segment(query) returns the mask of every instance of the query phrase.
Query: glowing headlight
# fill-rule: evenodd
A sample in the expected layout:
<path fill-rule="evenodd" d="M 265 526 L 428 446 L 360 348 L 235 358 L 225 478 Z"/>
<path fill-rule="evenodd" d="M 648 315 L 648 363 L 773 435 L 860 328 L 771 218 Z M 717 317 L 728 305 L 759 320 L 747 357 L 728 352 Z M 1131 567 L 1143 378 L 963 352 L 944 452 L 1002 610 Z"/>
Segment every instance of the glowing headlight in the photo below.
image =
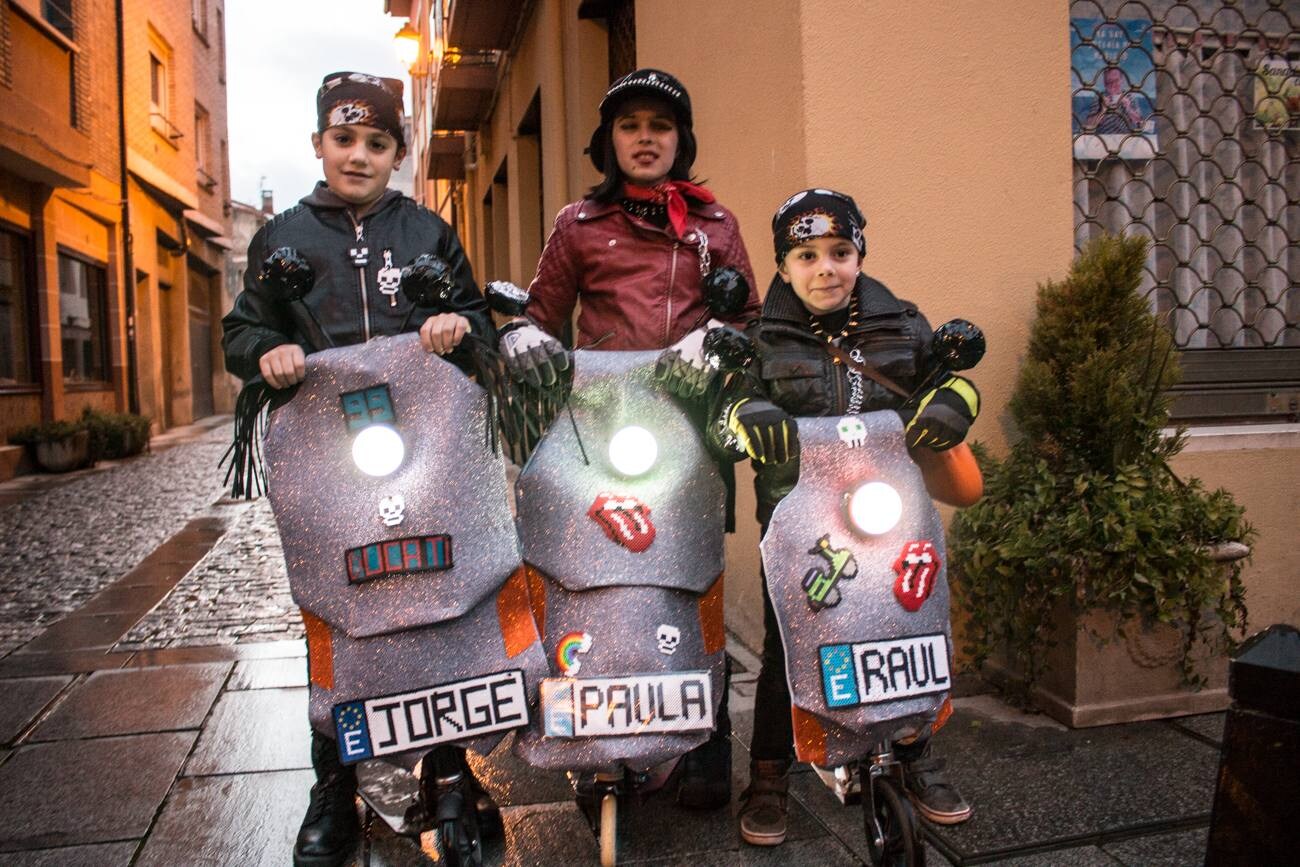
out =
<path fill-rule="evenodd" d="M 846 507 L 849 519 L 854 526 L 862 532 L 871 535 L 881 535 L 895 527 L 901 518 L 902 502 L 896 490 L 886 483 L 876 481 L 863 484 L 849 495 Z"/>
<path fill-rule="evenodd" d="M 399 433 L 389 425 L 376 424 L 367 427 L 357 434 L 352 444 L 352 457 L 358 468 L 367 475 L 380 477 L 389 475 L 400 467 L 404 459 L 404 443 Z"/>
<path fill-rule="evenodd" d="M 617 471 L 626 476 L 638 476 L 649 470 L 654 464 L 657 458 L 657 443 L 653 435 L 641 426 L 627 426 L 615 433 L 609 444 L 609 459 Z"/>

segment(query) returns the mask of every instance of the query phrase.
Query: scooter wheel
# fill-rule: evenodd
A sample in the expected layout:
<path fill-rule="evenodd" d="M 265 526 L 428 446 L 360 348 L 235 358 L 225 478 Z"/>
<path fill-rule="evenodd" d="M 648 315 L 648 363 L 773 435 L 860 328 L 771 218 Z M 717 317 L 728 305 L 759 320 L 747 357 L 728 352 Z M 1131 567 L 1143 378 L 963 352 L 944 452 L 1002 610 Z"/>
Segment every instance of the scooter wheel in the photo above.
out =
<path fill-rule="evenodd" d="M 617 794 L 607 792 L 601 800 L 599 837 L 600 845 L 600 862 L 603 867 L 615 867 L 617 854 L 617 829 L 618 803 Z"/>
<path fill-rule="evenodd" d="M 920 828 L 911 805 L 901 792 L 893 779 L 883 776 L 871 777 L 864 767 L 862 785 L 864 792 L 870 787 L 871 797 L 863 796 L 864 827 L 870 860 L 875 867 L 925 867 L 925 850 L 919 834 Z"/>
<path fill-rule="evenodd" d="M 481 842 L 470 833 L 470 829 L 461 821 L 449 819 L 441 822 L 439 826 L 439 837 L 441 848 L 442 859 L 448 867 L 479 867 L 482 862 Z"/>

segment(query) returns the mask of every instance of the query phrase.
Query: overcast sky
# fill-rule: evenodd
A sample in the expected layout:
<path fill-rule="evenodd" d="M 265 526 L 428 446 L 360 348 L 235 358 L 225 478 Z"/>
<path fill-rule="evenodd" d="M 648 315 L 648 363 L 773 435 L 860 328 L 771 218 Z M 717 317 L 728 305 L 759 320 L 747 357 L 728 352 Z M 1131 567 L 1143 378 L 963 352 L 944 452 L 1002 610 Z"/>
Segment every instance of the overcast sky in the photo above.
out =
<path fill-rule="evenodd" d="M 315 92 L 325 74 L 345 69 L 401 79 L 410 87 L 409 77 L 397 60 L 392 38 L 405 19 L 390 18 L 383 13 L 384 0 L 226 0 L 228 116 L 232 198 L 251 204 L 260 204 L 259 179 L 265 175 L 267 188 L 273 190 L 276 211 L 284 210 L 308 193 L 322 175 L 309 141 L 315 126 Z"/>

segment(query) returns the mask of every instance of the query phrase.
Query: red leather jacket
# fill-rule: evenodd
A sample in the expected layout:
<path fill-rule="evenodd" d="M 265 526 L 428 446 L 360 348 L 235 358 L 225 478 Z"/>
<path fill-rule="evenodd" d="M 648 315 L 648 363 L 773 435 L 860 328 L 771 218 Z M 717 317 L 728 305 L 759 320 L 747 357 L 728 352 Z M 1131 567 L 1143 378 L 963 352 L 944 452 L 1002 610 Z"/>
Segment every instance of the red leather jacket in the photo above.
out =
<path fill-rule="evenodd" d="M 700 233 L 706 236 L 711 269 L 730 264 L 742 272 L 751 286 L 749 304 L 733 323 L 741 327 L 758 316 L 761 307 L 754 285 L 752 270 L 734 215 L 721 205 L 690 201 L 683 241 L 677 241 L 670 233 L 628 213 L 617 203 L 603 204 L 587 199 L 567 205 L 556 217 L 554 229 L 544 248 L 532 286 L 528 313 L 548 332 L 558 336 L 580 300 L 576 348 L 608 335 L 599 348 L 603 350 L 641 350 L 667 348 L 703 322 L 707 309 L 701 294 Z"/>

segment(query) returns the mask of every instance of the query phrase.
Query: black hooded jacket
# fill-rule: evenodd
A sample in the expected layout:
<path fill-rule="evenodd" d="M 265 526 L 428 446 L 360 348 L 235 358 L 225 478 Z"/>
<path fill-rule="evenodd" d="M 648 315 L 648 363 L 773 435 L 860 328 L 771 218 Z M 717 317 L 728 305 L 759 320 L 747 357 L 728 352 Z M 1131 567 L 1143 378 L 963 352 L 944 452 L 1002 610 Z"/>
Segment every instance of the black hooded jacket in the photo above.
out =
<path fill-rule="evenodd" d="M 443 219 L 395 190 L 387 190 L 370 211 L 356 222 L 348 205 L 322 182 L 297 205 L 274 217 L 255 234 L 249 245 L 244 288 L 223 320 L 223 345 L 227 370 L 247 381 L 259 374 L 259 357 L 280 344 L 295 342 L 312 351 L 283 306 L 270 297 L 257 278 L 265 258 L 278 247 L 291 247 L 303 254 L 313 267 L 316 284 L 303 300 L 337 347 L 363 342 L 374 336 L 400 333 L 418 330 L 428 316 L 450 311 L 469 318 L 472 332 L 486 337 L 494 332 L 486 304 L 473 279 L 470 265 L 454 231 Z M 380 270 L 389 267 L 401 269 L 422 253 L 435 253 L 450 265 L 455 285 L 450 298 L 439 308 L 419 309 L 406 319 L 412 305 L 400 291 L 391 296 L 380 292 Z M 365 264 L 356 264 L 359 249 L 366 248 Z"/>
<path fill-rule="evenodd" d="M 756 344 L 757 357 L 745 374 L 734 376 L 719 392 L 711 417 L 718 422 L 709 426 L 709 443 L 714 452 L 737 460 L 744 456 L 734 448 L 723 425 L 732 405 L 744 398 L 768 400 L 792 416 L 838 416 L 848 412 L 852 387 L 848 368 L 830 353 L 825 338 L 814 333 L 810 315 L 789 284 L 776 278 L 768 290 L 760 320 L 747 331 Z M 914 391 L 929 370 L 933 332 L 928 322 L 913 303 L 897 299 L 881 282 L 859 273 L 853 291 L 857 297 L 858 323 L 837 343 L 844 352 L 860 350 L 863 362 L 909 392 Z M 777 503 L 792 490 L 799 477 L 798 459 L 779 465 L 754 464 L 758 519 L 765 527 Z M 869 377 L 863 377 L 861 412 L 900 408 L 906 401 Z"/>

